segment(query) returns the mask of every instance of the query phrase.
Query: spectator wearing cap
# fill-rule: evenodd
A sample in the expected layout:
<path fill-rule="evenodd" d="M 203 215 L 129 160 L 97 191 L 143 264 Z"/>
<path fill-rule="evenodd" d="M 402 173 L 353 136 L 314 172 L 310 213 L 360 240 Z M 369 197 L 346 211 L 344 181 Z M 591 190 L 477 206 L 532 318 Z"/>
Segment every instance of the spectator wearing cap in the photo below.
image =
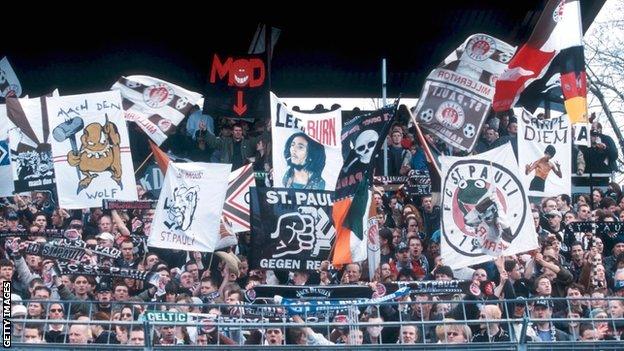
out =
<path fill-rule="evenodd" d="M 45 341 L 49 343 L 63 343 L 67 336 L 65 332 L 65 324 L 61 323 L 51 323 L 47 325 L 47 329 L 45 332 Z M 60 303 L 53 303 L 49 305 L 48 312 L 48 320 L 57 321 L 61 321 L 65 319 L 64 312 L 64 306 Z"/>
<path fill-rule="evenodd" d="M 19 342 L 23 341 L 22 337 L 23 337 L 24 326 L 24 322 L 15 322 L 15 321 L 11 323 L 12 328 L 11 337 L 12 342 Z M 26 319 L 28 311 L 26 307 L 22 305 L 17 305 L 12 307 L 11 312 L 11 318 L 16 319 Z"/>
<path fill-rule="evenodd" d="M 97 235 L 96 234 L 96 239 L 98 239 L 98 244 L 101 246 L 111 248 L 114 246 L 114 236 L 109 232 L 104 231 L 106 232 L 102 232 Z"/>
<path fill-rule="evenodd" d="M 571 341 L 570 335 L 555 327 L 555 326 L 550 320 L 552 316 L 552 304 L 550 300 L 546 298 L 540 298 L 535 301 L 532 310 L 532 317 L 535 319 L 544 319 L 544 321 L 535 322 L 533 326 L 540 341 L 546 342 L 563 341 Z"/>
<path fill-rule="evenodd" d="M 19 216 L 16 212 L 12 211 L 11 211 L 7 213 L 6 219 L 6 223 L 7 229 L 12 230 L 18 230 L 19 224 Z"/>
<path fill-rule="evenodd" d="M 398 276 L 400 270 L 407 268 L 411 270 L 410 254 L 408 245 L 402 241 L 396 246 L 395 259 L 390 262 L 391 270 L 394 276 Z"/>
<path fill-rule="evenodd" d="M 97 302 L 97 310 L 100 311 L 105 312 L 110 314 L 112 310 L 112 303 L 111 305 L 112 297 L 112 289 L 109 283 L 105 282 L 106 281 L 102 281 L 96 285 L 95 290 L 95 294 Z"/>

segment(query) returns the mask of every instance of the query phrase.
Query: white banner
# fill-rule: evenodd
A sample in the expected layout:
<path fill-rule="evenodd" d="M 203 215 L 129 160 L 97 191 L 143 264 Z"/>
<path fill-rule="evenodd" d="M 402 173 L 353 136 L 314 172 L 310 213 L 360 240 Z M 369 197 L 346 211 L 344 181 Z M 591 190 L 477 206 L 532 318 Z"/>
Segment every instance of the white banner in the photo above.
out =
<path fill-rule="evenodd" d="M 538 244 L 527 194 L 518 175 L 519 171 L 511 145 L 508 143 L 488 152 L 468 157 L 441 157 L 442 171 L 443 216 L 441 225 L 443 237 L 441 244 L 441 254 L 444 259 L 444 264 L 456 269 L 492 260 L 501 255 L 511 255 L 537 248 Z"/>
<path fill-rule="evenodd" d="M 12 196 L 14 189 L 14 185 L 12 176 L 12 172 L 10 160 L 8 136 L 9 123 L 6 110 L 6 105 L 0 103 L 0 197 Z"/>
<path fill-rule="evenodd" d="M 572 129 L 567 115 L 540 120 L 522 108 L 514 110 L 518 123 L 518 157 L 521 177 L 529 196 L 543 197 L 556 196 L 563 194 L 571 194 L 571 163 Z"/>
<path fill-rule="evenodd" d="M 55 174 L 60 207 L 71 209 L 101 207 L 103 199 L 124 200 L 133 201 L 137 200 L 137 193 L 127 127 L 124 119 L 120 95 L 116 90 L 89 94 L 47 98 L 47 107 L 50 129 L 52 136 L 51 140 Z"/>
<path fill-rule="evenodd" d="M 148 246 L 190 251 L 213 252 L 220 238 L 220 221 L 228 184 L 228 179 L 231 169 L 231 164 L 191 163 L 178 163 L 170 162 L 166 173 L 165 182 L 161 192 L 148 241 Z"/>
<path fill-rule="evenodd" d="M 250 187 L 256 187 L 255 176 L 253 169 L 253 165 L 249 164 L 231 172 L 229 179 L 229 184 L 223 211 L 223 216 L 226 223 L 230 223 L 233 234 L 234 233 L 250 231 Z"/>
<path fill-rule="evenodd" d="M 174 133 L 177 125 L 193 111 L 193 107 L 202 96 L 199 94 L 162 80 L 148 76 L 135 75 L 135 76 L 121 77 L 110 89 L 119 90 L 123 99 L 123 106 L 125 117 L 128 121 L 133 121 L 159 146 L 166 140 L 168 136 Z"/>
<path fill-rule="evenodd" d="M 20 97 L 22 94 L 22 88 L 18 78 L 8 60 L 5 56 L 0 62 L 0 97 L 5 98 L 8 96 L 16 97 Z"/>
<path fill-rule="evenodd" d="M 333 191 L 341 168 L 343 164 L 341 136 L 342 128 L 341 109 L 322 113 L 304 113 L 290 110 L 275 94 L 271 93 L 271 113 L 273 149 L 274 183 L 276 187 Z"/>

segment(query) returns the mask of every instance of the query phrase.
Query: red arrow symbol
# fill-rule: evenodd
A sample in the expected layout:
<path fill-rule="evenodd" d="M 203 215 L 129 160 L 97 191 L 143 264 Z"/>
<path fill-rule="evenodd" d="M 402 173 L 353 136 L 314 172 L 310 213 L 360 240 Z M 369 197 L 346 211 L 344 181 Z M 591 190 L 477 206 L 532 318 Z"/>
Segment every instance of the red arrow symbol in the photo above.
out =
<path fill-rule="evenodd" d="M 247 105 L 245 104 L 244 103 L 244 95 L 242 89 L 241 91 L 237 91 L 237 99 L 236 103 L 233 107 L 234 112 L 238 115 L 241 116 L 245 113 L 247 109 Z"/>

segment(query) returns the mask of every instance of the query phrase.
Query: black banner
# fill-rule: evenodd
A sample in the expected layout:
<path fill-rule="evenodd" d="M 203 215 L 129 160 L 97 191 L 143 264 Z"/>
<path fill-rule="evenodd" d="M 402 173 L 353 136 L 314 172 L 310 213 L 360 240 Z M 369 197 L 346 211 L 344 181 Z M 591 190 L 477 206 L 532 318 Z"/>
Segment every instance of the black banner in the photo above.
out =
<path fill-rule="evenodd" d="M 624 222 L 592 222 L 588 221 L 586 222 L 573 222 L 565 226 L 564 229 L 567 234 L 570 234 L 582 232 L 590 232 L 594 234 L 600 234 L 607 235 L 610 233 L 624 234 Z"/>
<path fill-rule="evenodd" d="M 106 210 L 119 210 L 138 209 L 142 210 L 149 209 L 156 209 L 157 201 L 151 200 L 126 201 L 119 200 L 103 199 L 103 203 L 102 208 Z"/>
<path fill-rule="evenodd" d="M 75 275 L 98 276 L 104 276 L 114 278 L 126 278 L 144 281 L 148 281 L 155 286 L 160 276 L 156 273 L 153 272 L 141 271 L 134 269 L 114 267 L 110 267 L 95 265 L 76 264 L 65 262 L 57 262 L 57 266 L 61 275 Z"/>
<path fill-rule="evenodd" d="M 270 115 L 269 108 L 269 81 L 268 62 L 266 54 L 254 55 L 226 55 L 214 54 L 212 58 L 209 78 L 203 95 L 211 97 L 204 99 L 203 112 L 218 119 L 224 117 L 242 119 L 251 121 L 257 118 L 262 119 Z"/>
<path fill-rule="evenodd" d="M 431 195 L 431 179 L 428 171 L 424 171 L 412 170 L 408 176 L 375 176 L 373 179 L 374 185 L 381 186 L 387 191 L 397 191 L 403 184 L 406 195 L 416 196 Z"/>
<path fill-rule="evenodd" d="M 0 230 L 0 238 L 13 237 L 13 236 L 17 237 L 38 236 L 44 236 L 54 238 L 65 238 L 65 234 L 66 230 L 58 229 L 47 229 L 39 231 L 35 233 L 31 233 L 29 230 L 25 229 L 13 230 L 8 229 L 6 230 Z"/>
<path fill-rule="evenodd" d="M 27 248 L 22 253 L 41 256 L 45 257 L 58 259 L 72 261 L 81 261 L 85 253 L 84 249 L 73 247 L 62 247 L 54 245 L 50 243 L 43 244 L 37 243 L 29 243 Z"/>
<path fill-rule="evenodd" d="M 378 154 L 389 130 L 392 122 L 396 113 L 396 105 L 389 105 L 381 109 L 367 114 L 355 117 L 344 124 L 341 135 L 344 164 L 339 175 L 335 191 L 336 199 L 340 200 L 354 195 L 358 184 L 367 178 L 374 165 L 375 160 L 374 156 Z"/>
<path fill-rule="evenodd" d="M 417 281 L 405 282 L 399 281 L 387 284 L 378 284 L 374 296 L 383 296 L 392 293 L 402 287 L 406 286 L 410 288 L 410 294 L 421 295 L 419 294 L 436 295 L 465 294 L 480 295 L 481 291 L 479 285 L 472 285 L 472 281 L 453 280 L 447 281 L 427 280 L 429 281 Z"/>
<path fill-rule="evenodd" d="M 98 256 L 104 256 L 112 258 L 118 258 L 121 256 L 121 252 L 119 249 L 112 247 L 106 247 L 99 245 L 87 245 L 85 241 L 79 240 L 73 240 L 63 239 L 55 242 L 55 244 L 61 247 L 79 248 L 83 249 L 88 249 Z"/>
<path fill-rule="evenodd" d="M 251 301 L 257 298 L 272 298 L 276 295 L 286 298 L 326 298 L 339 299 L 362 298 L 372 298 L 374 291 L 367 285 L 327 285 L 305 286 L 275 285 L 258 285 L 248 292 L 247 298 Z M 393 291 L 399 290 L 397 286 Z"/>
<path fill-rule="evenodd" d="M 251 268 L 260 268 L 291 271 L 300 270 L 308 270 L 313 271 L 319 268 L 322 261 L 327 259 L 333 243 L 335 232 L 331 218 L 333 200 L 329 191 L 268 188 L 258 188 L 250 187 L 252 223 L 252 247 L 257 248 L 251 252 L 249 264 Z"/>

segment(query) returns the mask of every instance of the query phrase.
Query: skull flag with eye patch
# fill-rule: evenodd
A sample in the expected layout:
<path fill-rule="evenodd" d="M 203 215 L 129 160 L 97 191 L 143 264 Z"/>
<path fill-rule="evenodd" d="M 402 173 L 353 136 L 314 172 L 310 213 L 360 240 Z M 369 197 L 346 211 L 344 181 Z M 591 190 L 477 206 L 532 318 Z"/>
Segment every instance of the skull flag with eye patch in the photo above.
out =
<path fill-rule="evenodd" d="M 269 95 L 270 81 L 267 54 L 226 55 L 214 53 L 210 65 L 210 71 L 204 95 L 205 96 L 203 109 L 204 113 L 208 114 L 216 118 L 232 118 L 252 121 L 257 118 L 264 119 L 269 116 Z"/>
<path fill-rule="evenodd" d="M 345 161 L 338 177 L 335 191 L 336 199 L 332 213 L 337 235 L 332 260 L 334 266 L 363 261 L 367 256 L 367 243 L 365 234 L 368 228 L 368 214 L 372 195 L 370 190 L 372 173 L 375 159 L 385 139 L 394 120 L 398 104 L 398 99 L 393 105 L 389 105 L 379 110 L 363 115 L 358 116 L 347 122 L 342 128 L 343 157 Z"/>

